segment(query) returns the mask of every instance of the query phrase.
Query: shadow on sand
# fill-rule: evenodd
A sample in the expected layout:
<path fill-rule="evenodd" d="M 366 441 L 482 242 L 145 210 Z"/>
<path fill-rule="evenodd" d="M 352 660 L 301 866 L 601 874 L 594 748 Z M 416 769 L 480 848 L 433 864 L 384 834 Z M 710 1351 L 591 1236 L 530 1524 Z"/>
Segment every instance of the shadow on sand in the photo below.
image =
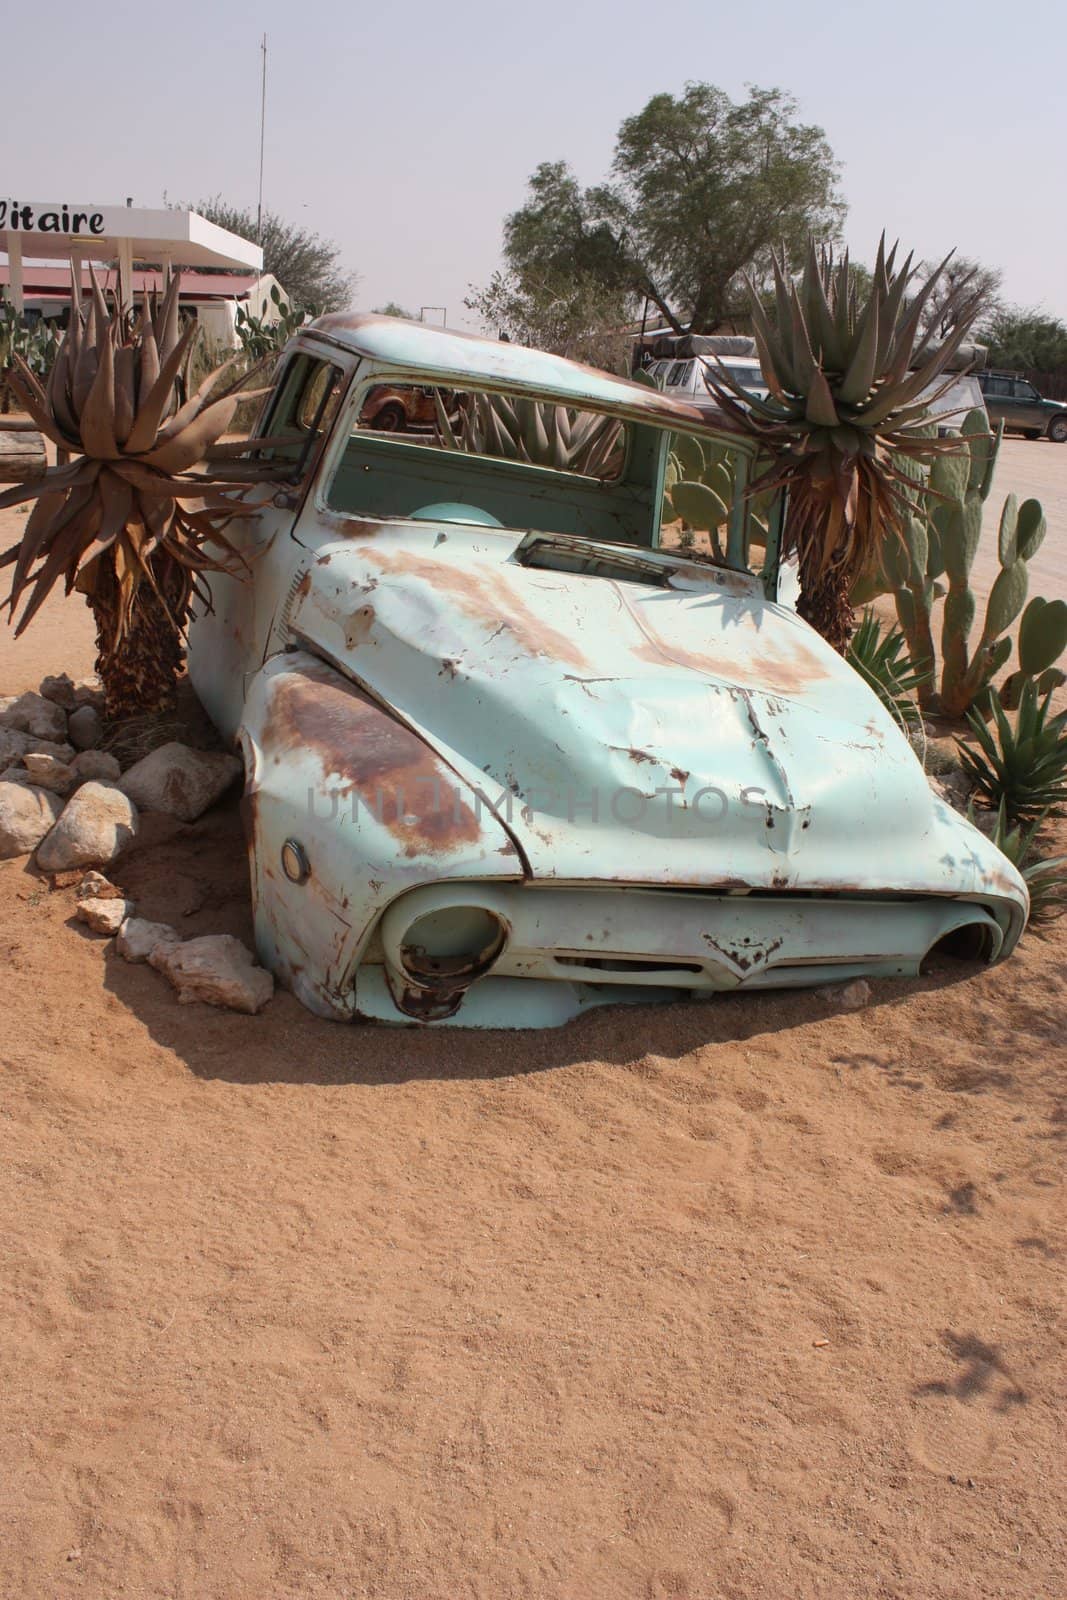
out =
<path fill-rule="evenodd" d="M 247 1017 L 199 1005 L 181 1006 L 166 981 L 148 967 L 127 964 L 112 949 L 106 960 L 105 986 L 140 1020 L 154 1041 L 202 1077 L 248 1085 L 271 1083 L 391 1085 L 417 1079 L 487 1080 L 548 1071 L 589 1060 L 624 1066 L 651 1054 L 671 1061 L 703 1047 L 742 1042 L 795 1029 L 839 1015 L 833 1003 L 816 991 L 780 991 L 661 1006 L 602 1007 L 557 1030 L 500 1031 L 331 1024 L 311 1016 L 290 995 L 280 991 L 262 1015 Z M 218 807 L 190 827 L 159 815 L 145 815 L 139 838 L 111 874 L 135 902 L 139 917 L 171 923 L 186 937 L 227 932 L 253 945 L 246 854 L 236 798 Z M 866 1016 L 874 1036 L 877 1012 L 925 992 L 964 981 L 980 969 L 973 964 L 948 961 L 918 981 L 876 983 Z M 827 1065 L 893 1067 L 879 1052 L 851 1056 L 827 1053 Z"/>

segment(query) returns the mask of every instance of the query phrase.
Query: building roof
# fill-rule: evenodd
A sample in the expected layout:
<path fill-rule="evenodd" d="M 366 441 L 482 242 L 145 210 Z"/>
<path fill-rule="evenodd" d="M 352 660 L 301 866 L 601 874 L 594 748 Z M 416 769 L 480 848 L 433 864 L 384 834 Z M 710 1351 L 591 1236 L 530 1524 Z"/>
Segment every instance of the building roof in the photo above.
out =
<path fill-rule="evenodd" d="M 214 224 L 194 211 L 116 206 L 77 206 L 69 202 L 22 202 L 0 198 L 0 247 L 8 251 L 15 242 L 27 261 L 39 258 L 69 259 L 72 251 L 97 260 L 112 260 L 125 250 L 135 260 L 170 260 L 180 266 L 238 268 L 254 272 L 262 269 L 261 247 Z"/>
<path fill-rule="evenodd" d="M 320 317 L 305 332 L 313 337 L 316 333 L 371 360 L 428 374 L 451 384 L 475 381 L 486 386 L 556 398 L 572 404 L 611 408 L 640 420 L 653 420 L 688 431 L 709 426 L 703 412 L 654 388 L 543 351 L 378 314 L 339 313 Z M 715 422 L 715 432 L 730 428 L 725 418 Z"/>

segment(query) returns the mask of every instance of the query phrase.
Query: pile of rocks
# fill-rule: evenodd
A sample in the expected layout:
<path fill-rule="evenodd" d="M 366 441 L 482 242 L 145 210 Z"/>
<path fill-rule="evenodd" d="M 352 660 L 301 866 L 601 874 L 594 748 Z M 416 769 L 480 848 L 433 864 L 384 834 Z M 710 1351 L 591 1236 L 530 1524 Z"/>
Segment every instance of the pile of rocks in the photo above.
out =
<path fill-rule="evenodd" d="M 122 889 L 95 870 L 82 877 L 76 889 L 76 914 L 94 933 L 116 937 L 116 951 L 131 963 L 146 962 L 167 977 L 177 991 L 180 1003 L 204 1002 L 252 1014 L 260 1012 L 273 995 L 273 977 L 261 967 L 241 941 L 228 935 L 212 935 L 183 940 L 172 926 L 135 917 L 135 906 Z"/>
<path fill-rule="evenodd" d="M 36 864 L 62 886 L 76 881 L 77 915 L 94 933 L 117 937 L 117 949 L 128 961 L 147 961 L 172 981 L 182 1002 L 201 1000 L 254 1014 L 271 998 L 274 981 L 239 940 L 221 934 L 183 941 L 173 928 L 136 918 L 131 900 L 96 869 L 110 866 L 137 835 L 140 811 L 162 812 L 191 824 L 219 799 L 241 774 L 241 761 L 230 753 L 197 751 L 176 741 L 161 745 L 123 771 L 116 757 L 98 748 L 104 733 L 102 690 L 94 679 L 75 682 L 65 675 L 43 679 L 38 692 L 0 699 L 0 860 L 32 853 Z"/>

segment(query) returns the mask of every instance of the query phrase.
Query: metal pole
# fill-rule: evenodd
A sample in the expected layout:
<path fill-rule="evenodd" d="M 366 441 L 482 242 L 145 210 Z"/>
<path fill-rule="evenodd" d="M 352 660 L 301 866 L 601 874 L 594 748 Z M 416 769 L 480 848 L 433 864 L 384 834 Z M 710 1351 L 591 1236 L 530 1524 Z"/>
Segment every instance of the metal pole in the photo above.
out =
<path fill-rule="evenodd" d="M 263 180 L 265 140 L 265 119 L 267 72 L 267 36 L 264 32 L 261 45 L 262 57 L 261 113 L 259 173 L 257 218 L 257 243 L 262 247 Z"/>
<path fill-rule="evenodd" d="M 21 238 L 14 231 L 8 231 L 5 236 L 6 246 L 9 262 L 11 302 L 16 312 L 21 316 L 24 311 L 24 297 Z"/>

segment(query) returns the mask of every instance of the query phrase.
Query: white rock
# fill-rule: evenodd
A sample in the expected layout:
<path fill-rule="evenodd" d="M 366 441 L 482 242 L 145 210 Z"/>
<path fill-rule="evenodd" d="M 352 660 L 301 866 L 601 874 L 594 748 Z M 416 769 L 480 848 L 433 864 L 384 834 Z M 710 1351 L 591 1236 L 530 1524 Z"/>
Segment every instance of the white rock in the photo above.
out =
<path fill-rule="evenodd" d="M 77 703 L 75 697 L 75 685 L 67 673 L 49 676 L 43 679 L 39 687 L 40 695 L 68 712 L 74 709 Z"/>
<path fill-rule="evenodd" d="M 31 852 L 52 829 L 62 809 L 62 803 L 57 795 L 22 782 L 0 781 L 0 860 Z"/>
<path fill-rule="evenodd" d="M 132 902 L 121 899 L 109 898 L 88 898 L 77 900 L 76 916 L 87 924 L 93 932 L 108 935 L 115 935 L 127 919 L 134 908 Z"/>
<path fill-rule="evenodd" d="M 122 773 L 119 761 L 113 756 L 101 750 L 92 749 L 78 752 L 69 764 L 77 782 L 96 780 L 115 784 Z"/>
<path fill-rule="evenodd" d="M 7 709 L 0 713 L 0 727 L 27 733 L 35 738 L 61 742 L 67 739 L 67 717 L 61 707 L 33 692 L 27 692 L 17 697 Z"/>
<path fill-rule="evenodd" d="M 80 901 L 90 899 L 109 899 L 124 900 L 124 892 L 112 883 L 104 875 L 92 869 L 83 876 L 76 889 L 76 899 Z"/>
<path fill-rule="evenodd" d="M 170 742 L 153 751 L 127 770 L 119 781 L 119 787 L 133 799 L 140 808 L 170 814 L 188 823 L 194 821 L 210 807 L 242 773 L 242 763 L 236 756 L 222 752 L 203 752 L 194 750 L 177 742 Z"/>
<path fill-rule="evenodd" d="M 835 1009 L 842 1011 L 856 1011 L 864 1008 L 870 1003 L 871 991 L 868 982 L 862 979 L 855 979 L 847 983 L 824 986 L 814 991 L 818 996 Z"/>
<path fill-rule="evenodd" d="M 239 940 L 228 935 L 208 935 L 173 946 L 157 945 L 149 955 L 149 964 L 164 973 L 177 990 L 180 1003 L 202 1002 L 251 1014 L 261 1010 L 272 997 L 274 984 L 271 974 L 256 964 L 253 955 Z"/>
<path fill-rule="evenodd" d="M 46 871 L 61 871 L 80 866 L 100 866 L 109 864 L 136 835 L 138 824 L 137 810 L 128 797 L 117 787 L 91 780 L 79 788 L 67 804 L 55 826 L 37 849 L 37 864 Z"/>
<path fill-rule="evenodd" d="M 27 752 L 23 758 L 23 764 L 31 780 L 36 786 L 50 790 L 60 795 L 67 795 L 76 783 L 75 774 L 67 764 L 59 761 L 52 755 L 32 752 Z"/>
<path fill-rule="evenodd" d="M 117 952 L 130 962 L 135 963 L 148 961 L 157 947 L 171 948 L 180 943 L 180 936 L 170 925 L 130 916 L 120 927 L 116 945 Z"/>
<path fill-rule="evenodd" d="M 70 740 L 77 749 L 83 751 L 95 748 L 99 744 L 103 734 L 103 726 L 100 714 L 91 704 L 84 704 L 72 713 L 67 722 L 67 726 Z"/>

